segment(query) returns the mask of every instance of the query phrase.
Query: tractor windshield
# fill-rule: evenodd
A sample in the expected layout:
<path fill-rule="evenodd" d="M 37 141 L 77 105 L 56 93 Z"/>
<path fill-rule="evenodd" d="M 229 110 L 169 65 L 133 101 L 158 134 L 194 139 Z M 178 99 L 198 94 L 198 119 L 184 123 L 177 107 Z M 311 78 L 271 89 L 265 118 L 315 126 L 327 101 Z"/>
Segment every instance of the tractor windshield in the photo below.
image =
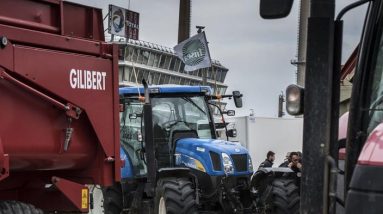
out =
<path fill-rule="evenodd" d="M 199 138 L 205 138 L 212 139 L 214 132 L 213 126 L 211 122 L 209 109 L 206 103 L 204 96 L 165 96 L 167 97 L 156 96 L 151 99 L 153 114 L 153 118 L 154 138 L 160 141 L 168 142 L 170 139 L 174 131 L 180 131 L 194 130 L 197 134 Z"/>

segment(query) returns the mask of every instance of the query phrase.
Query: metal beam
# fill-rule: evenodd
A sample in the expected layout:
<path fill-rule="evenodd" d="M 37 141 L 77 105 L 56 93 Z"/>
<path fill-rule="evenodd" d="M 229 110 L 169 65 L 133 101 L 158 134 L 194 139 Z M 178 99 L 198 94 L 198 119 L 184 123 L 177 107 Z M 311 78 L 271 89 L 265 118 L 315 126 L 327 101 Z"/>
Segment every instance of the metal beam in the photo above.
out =
<path fill-rule="evenodd" d="M 335 0 L 311 0 L 310 15 L 308 22 L 306 65 L 305 87 L 305 97 L 304 104 L 305 108 L 303 142 L 303 170 L 301 182 L 301 213 L 327 213 L 327 200 L 328 190 L 326 185 L 328 181 L 328 170 L 326 162 L 326 157 L 329 153 L 329 148 L 331 136 L 332 89 L 333 71 L 334 29 Z"/>

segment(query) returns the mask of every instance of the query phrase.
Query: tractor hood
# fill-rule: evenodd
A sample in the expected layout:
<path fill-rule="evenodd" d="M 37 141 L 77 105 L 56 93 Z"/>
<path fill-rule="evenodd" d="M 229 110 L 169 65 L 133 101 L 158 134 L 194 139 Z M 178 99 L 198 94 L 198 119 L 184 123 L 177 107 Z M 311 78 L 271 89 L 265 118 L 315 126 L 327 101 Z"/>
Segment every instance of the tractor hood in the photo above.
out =
<path fill-rule="evenodd" d="M 251 174 L 252 172 L 251 159 L 246 148 L 237 143 L 221 140 L 211 139 L 207 139 L 185 138 L 177 141 L 176 152 L 175 151 L 177 165 L 182 165 L 199 170 L 204 171 L 210 175 L 225 175 L 222 155 L 223 153 L 227 154 L 230 158 L 233 164 L 234 172 L 229 174 L 234 176 Z M 199 166 L 202 164 L 203 167 Z"/>
<path fill-rule="evenodd" d="M 212 139 L 200 139 L 190 138 L 186 138 L 177 141 L 177 149 L 180 148 L 186 149 L 190 151 L 200 151 L 196 149 L 198 148 L 204 148 L 209 151 L 218 152 L 216 153 L 221 153 L 223 152 L 229 154 L 227 155 L 236 154 L 248 154 L 248 150 L 244 147 L 237 143 L 232 142 L 228 141 Z"/>

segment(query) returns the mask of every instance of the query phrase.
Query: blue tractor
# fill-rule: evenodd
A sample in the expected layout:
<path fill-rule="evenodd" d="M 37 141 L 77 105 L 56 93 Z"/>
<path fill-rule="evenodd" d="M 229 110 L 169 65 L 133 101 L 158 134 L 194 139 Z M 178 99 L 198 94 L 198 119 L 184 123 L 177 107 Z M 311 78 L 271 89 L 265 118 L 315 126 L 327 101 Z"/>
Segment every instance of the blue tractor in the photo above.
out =
<path fill-rule="evenodd" d="M 120 213 L 124 211 L 132 213 L 251 213 L 255 210 L 250 184 L 250 178 L 253 172 L 251 157 L 246 149 L 237 143 L 217 139 L 217 135 L 211 106 L 217 106 L 215 100 L 224 97 L 233 98 L 237 107 L 242 107 L 242 95 L 237 90 L 231 95 L 224 95 L 219 97 L 212 95 L 210 87 L 200 86 L 147 86 L 145 82 L 143 87 L 124 87 L 119 90 L 121 107 L 120 120 L 121 152 L 121 158 L 124 162 L 121 182 L 103 190 L 105 213 Z M 234 111 L 219 112 L 233 115 Z M 234 135 L 233 131 L 226 131 L 230 135 Z"/>

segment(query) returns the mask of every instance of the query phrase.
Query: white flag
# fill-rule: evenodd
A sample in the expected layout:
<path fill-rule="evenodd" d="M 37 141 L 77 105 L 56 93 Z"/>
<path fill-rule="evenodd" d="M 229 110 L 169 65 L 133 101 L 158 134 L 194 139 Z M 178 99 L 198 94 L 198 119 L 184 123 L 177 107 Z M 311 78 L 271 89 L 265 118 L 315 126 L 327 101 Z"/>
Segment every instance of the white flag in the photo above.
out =
<path fill-rule="evenodd" d="M 174 50 L 177 56 L 183 61 L 185 65 L 184 70 L 188 72 L 207 67 L 211 67 L 211 62 L 210 55 L 206 39 L 205 33 L 202 32 L 182 42 L 174 47 Z"/>

